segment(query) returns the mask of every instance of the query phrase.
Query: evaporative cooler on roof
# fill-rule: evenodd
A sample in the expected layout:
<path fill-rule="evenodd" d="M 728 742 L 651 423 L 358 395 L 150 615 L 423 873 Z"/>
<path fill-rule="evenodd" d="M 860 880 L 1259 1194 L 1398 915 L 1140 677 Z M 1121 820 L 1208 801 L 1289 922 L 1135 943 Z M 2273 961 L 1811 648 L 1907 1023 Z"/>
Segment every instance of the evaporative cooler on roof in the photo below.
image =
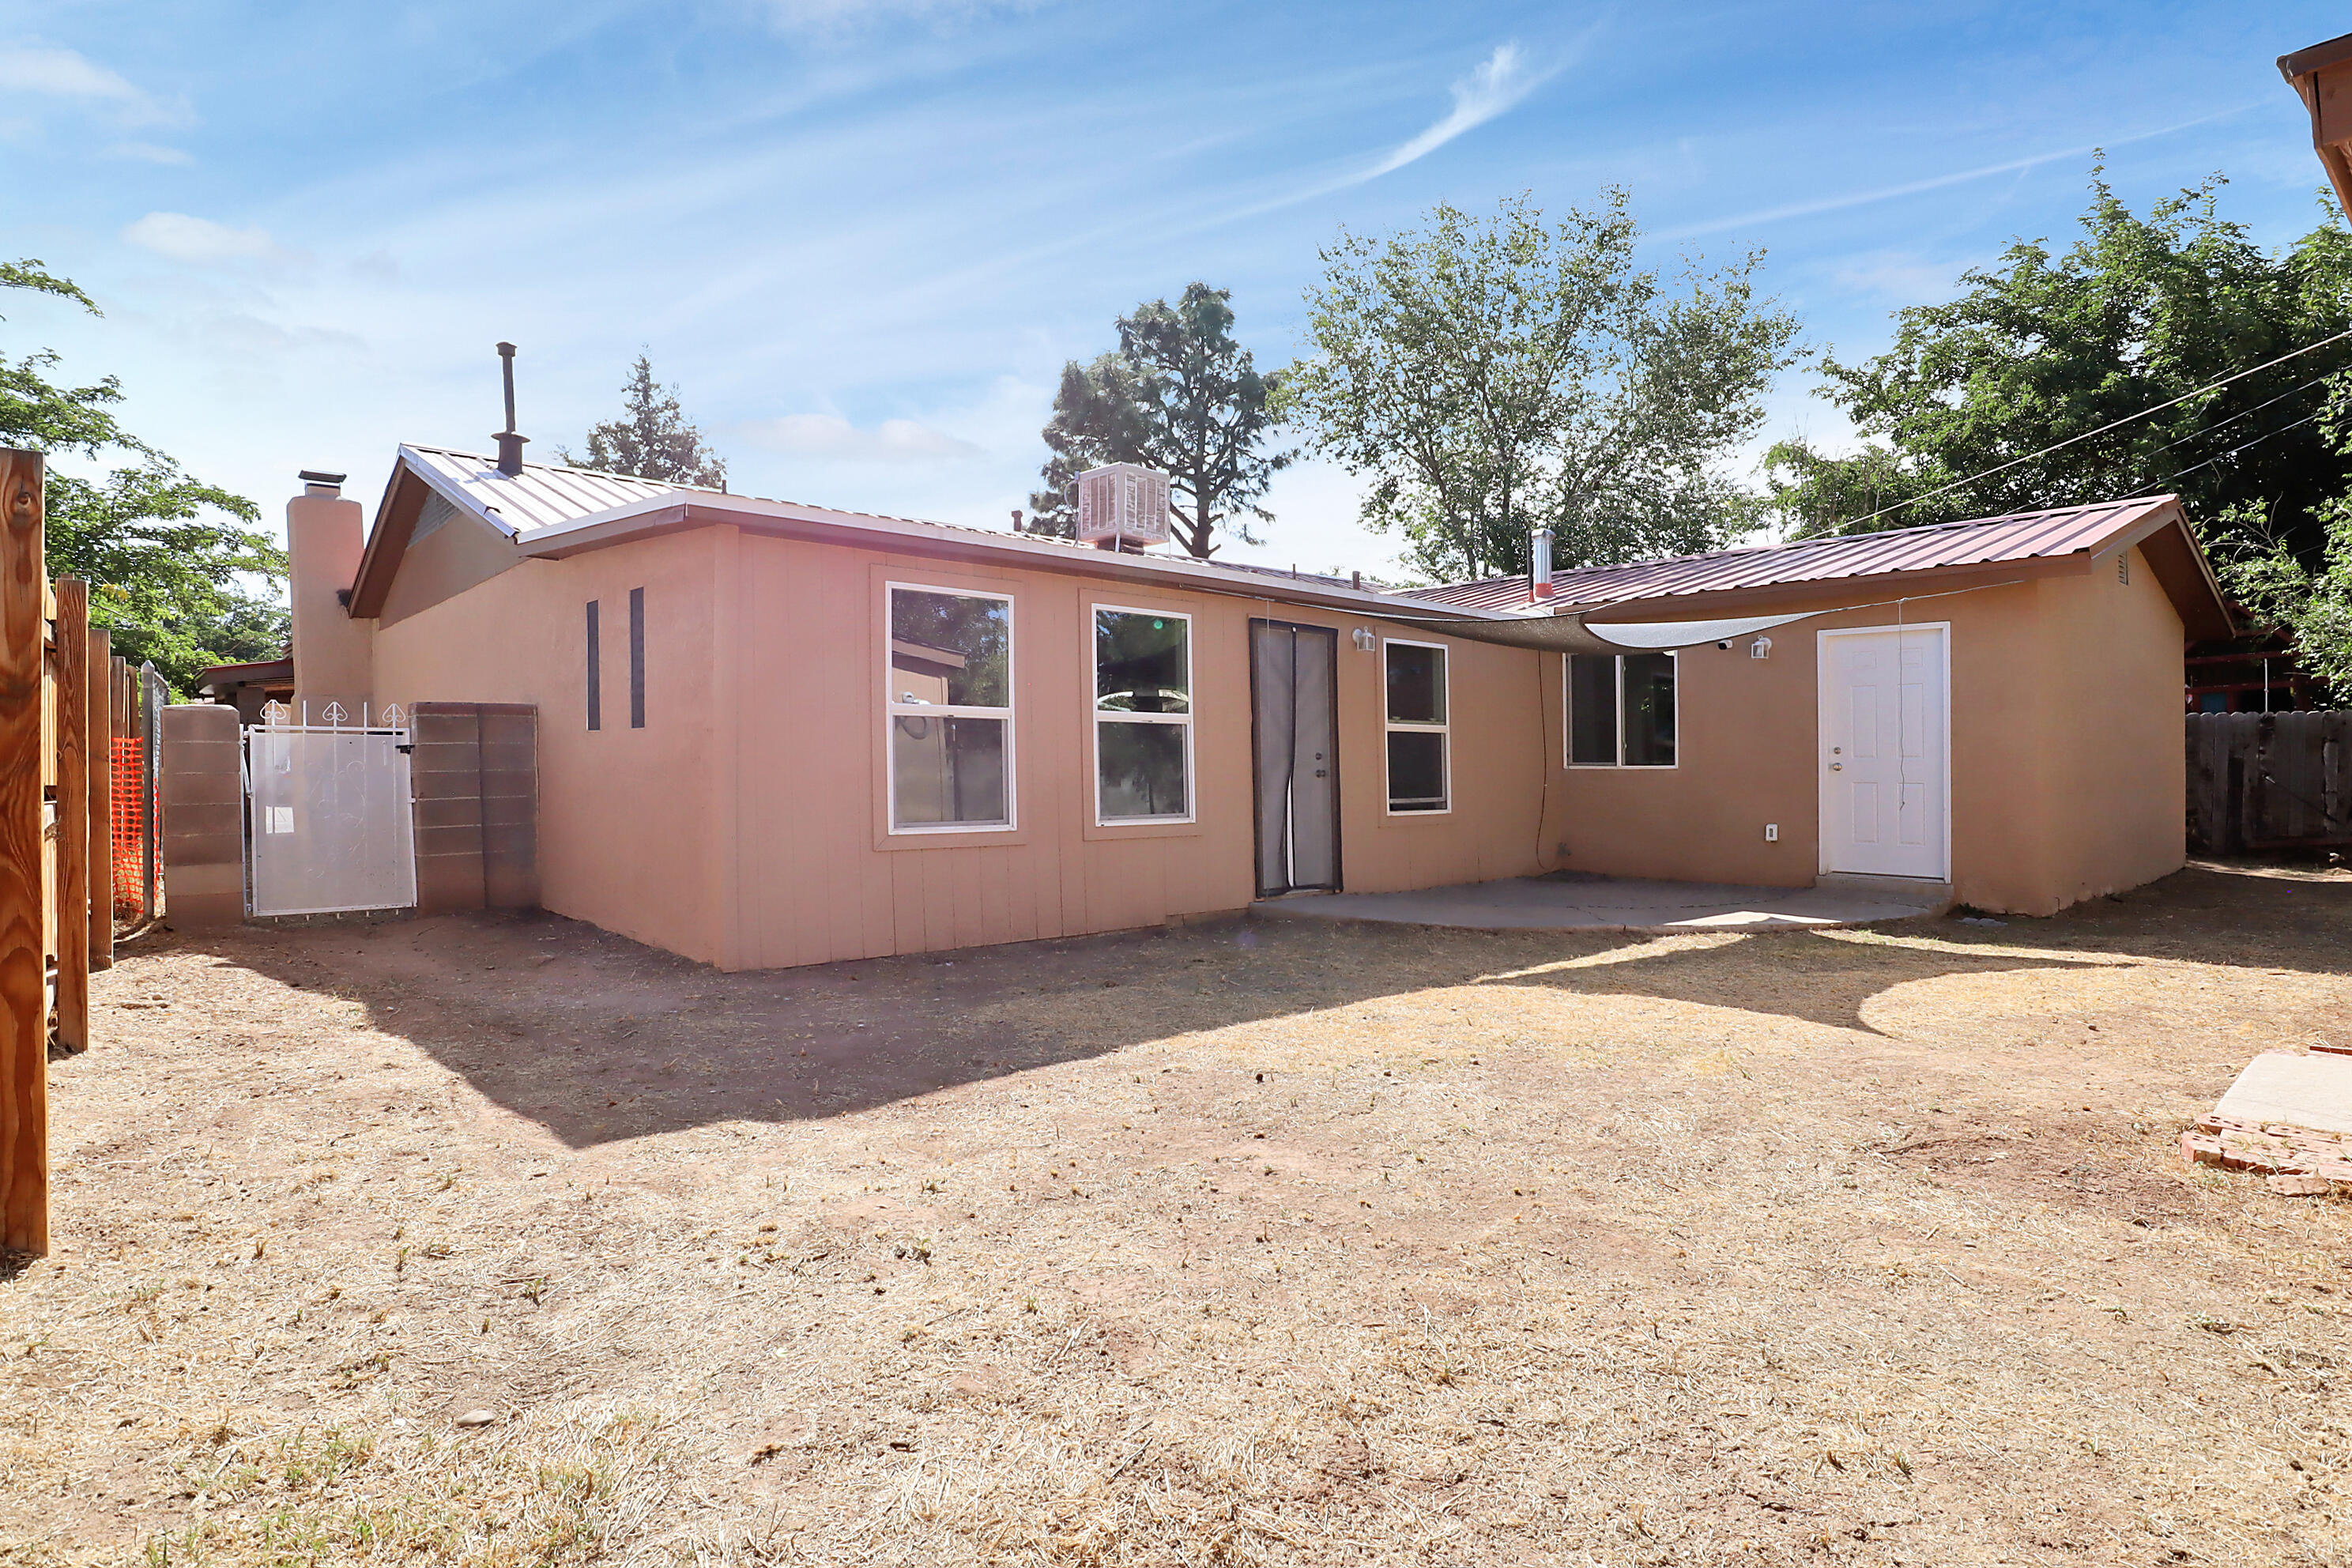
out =
<path fill-rule="evenodd" d="M 1164 543 L 1170 537 L 1170 478 L 1165 474 L 1135 464 L 1116 464 L 1084 471 L 1078 478 L 1077 540 L 1087 543 L 1143 547 Z"/>

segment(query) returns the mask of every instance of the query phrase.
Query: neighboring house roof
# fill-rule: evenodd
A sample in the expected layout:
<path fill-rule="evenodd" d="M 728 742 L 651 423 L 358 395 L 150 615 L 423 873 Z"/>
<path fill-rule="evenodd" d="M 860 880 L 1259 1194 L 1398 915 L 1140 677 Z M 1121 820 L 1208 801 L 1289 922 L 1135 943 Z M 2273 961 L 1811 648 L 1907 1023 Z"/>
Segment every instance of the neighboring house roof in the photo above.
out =
<path fill-rule="evenodd" d="M 1585 609 L 1737 593 L 1753 598 L 1769 590 L 1929 572 L 1956 573 L 2068 561 L 2139 543 L 2189 628 L 2199 635 L 2223 635 L 2204 628 L 2228 625 L 2228 613 L 2217 584 L 2189 532 L 2177 497 L 2167 495 L 1910 528 L 1735 549 L 1663 560 L 1562 571 L 1554 574 L 1553 605 Z M 1522 574 L 1404 592 L 1410 596 L 1475 611 L 1525 610 L 1529 602 L 1528 579 Z"/>
<path fill-rule="evenodd" d="M 294 679 L 293 658 L 289 655 L 277 659 L 217 665 L 206 668 L 199 676 L 194 689 L 200 692 L 218 692 L 235 686 L 287 683 Z"/>

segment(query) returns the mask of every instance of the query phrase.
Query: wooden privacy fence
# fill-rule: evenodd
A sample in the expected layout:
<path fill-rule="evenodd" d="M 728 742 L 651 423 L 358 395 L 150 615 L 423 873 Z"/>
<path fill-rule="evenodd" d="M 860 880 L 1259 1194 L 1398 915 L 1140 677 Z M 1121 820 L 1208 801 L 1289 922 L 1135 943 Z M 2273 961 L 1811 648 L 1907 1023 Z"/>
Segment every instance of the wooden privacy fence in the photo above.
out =
<path fill-rule="evenodd" d="M 2189 839 L 2192 850 L 2211 854 L 2352 845 L 2352 711 L 2294 711 L 2266 713 L 2191 714 L 2187 716 Z"/>
<path fill-rule="evenodd" d="M 52 1042 L 68 1052 L 89 1046 L 89 973 L 112 963 L 113 746 L 92 742 L 114 733 L 115 665 L 104 634 L 89 629 L 88 584 L 69 578 L 50 584 L 46 575 L 42 458 L 37 454 L 0 447 L 0 1246 L 39 1254 L 48 1249 L 47 1058 Z"/>

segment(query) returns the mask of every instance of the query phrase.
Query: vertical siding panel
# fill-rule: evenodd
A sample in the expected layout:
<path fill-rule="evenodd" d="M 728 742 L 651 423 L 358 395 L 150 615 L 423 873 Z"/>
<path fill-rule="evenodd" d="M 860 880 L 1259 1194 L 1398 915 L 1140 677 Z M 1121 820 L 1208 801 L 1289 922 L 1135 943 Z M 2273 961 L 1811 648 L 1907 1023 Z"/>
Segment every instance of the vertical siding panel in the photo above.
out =
<path fill-rule="evenodd" d="M 888 866 L 894 915 L 888 952 L 918 952 L 927 940 L 924 919 L 923 856 L 920 852 L 891 852 L 879 857 Z"/>
<path fill-rule="evenodd" d="M 1005 939 L 1002 923 L 992 918 L 992 884 L 1002 879 L 1003 863 L 1019 852 L 975 850 L 959 856 L 954 869 L 954 946 L 968 947 Z"/>

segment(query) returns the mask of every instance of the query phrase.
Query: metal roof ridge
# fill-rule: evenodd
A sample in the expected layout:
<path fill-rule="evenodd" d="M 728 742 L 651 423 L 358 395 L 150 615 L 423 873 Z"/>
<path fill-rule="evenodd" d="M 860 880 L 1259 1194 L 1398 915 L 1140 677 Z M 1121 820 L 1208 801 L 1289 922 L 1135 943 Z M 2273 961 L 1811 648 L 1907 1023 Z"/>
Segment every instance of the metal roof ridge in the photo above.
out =
<path fill-rule="evenodd" d="M 730 495 L 733 493 L 718 487 L 693 485 L 571 464 L 541 462 L 525 458 L 523 466 L 526 470 L 536 469 L 550 473 L 581 475 L 630 483 L 661 487 L 691 493 Z M 497 458 L 492 455 L 460 448 L 404 441 L 401 445 L 411 450 L 478 461 L 494 469 Z"/>

